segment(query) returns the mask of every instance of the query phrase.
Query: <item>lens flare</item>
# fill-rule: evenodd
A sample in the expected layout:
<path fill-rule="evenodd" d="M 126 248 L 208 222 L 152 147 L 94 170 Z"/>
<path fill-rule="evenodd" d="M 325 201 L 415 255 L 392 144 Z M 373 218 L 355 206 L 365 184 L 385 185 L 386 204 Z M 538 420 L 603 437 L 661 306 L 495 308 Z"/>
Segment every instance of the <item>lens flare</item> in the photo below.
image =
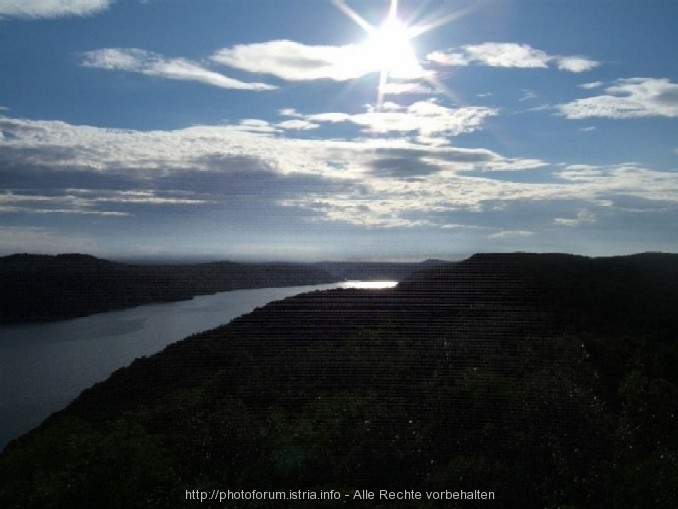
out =
<path fill-rule="evenodd" d="M 394 17 L 386 20 L 371 36 L 365 44 L 366 58 L 373 60 L 374 68 L 391 78 L 401 80 L 418 79 L 422 77 L 422 69 L 419 64 L 410 41 L 411 39 L 410 32 L 403 22 Z"/>
<path fill-rule="evenodd" d="M 454 13 L 439 13 L 428 20 L 416 24 L 402 21 L 398 16 L 398 0 L 391 0 L 387 16 L 381 25 L 376 27 L 371 24 L 346 4 L 345 0 L 334 0 L 334 4 L 347 16 L 368 33 L 366 42 L 358 46 L 353 65 L 366 72 L 379 72 L 379 80 L 376 105 L 377 110 L 382 108 L 385 91 L 397 89 L 397 83 L 417 81 L 423 79 L 427 81 L 437 89 L 448 95 L 448 91 L 442 88 L 432 75 L 424 70 L 420 64 L 412 44 L 413 39 L 444 24 L 454 21 L 466 13 L 461 11 Z M 390 86 L 395 83 L 396 87 Z"/>

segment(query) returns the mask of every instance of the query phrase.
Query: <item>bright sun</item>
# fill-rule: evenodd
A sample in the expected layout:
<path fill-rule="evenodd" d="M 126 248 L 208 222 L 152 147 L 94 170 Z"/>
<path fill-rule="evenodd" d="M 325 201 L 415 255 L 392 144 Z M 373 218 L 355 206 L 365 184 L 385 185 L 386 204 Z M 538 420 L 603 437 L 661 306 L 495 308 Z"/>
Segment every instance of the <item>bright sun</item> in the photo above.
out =
<path fill-rule="evenodd" d="M 431 74 L 424 71 L 415 54 L 411 41 L 415 38 L 429 31 L 458 19 L 472 9 L 471 7 L 459 11 L 438 10 L 416 24 L 401 21 L 398 16 L 398 0 L 389 0 L 389 11 L 384 22 L 378 27 L 372 25 L 346 4 L 346 0 L 333 0 L 334 4 L 369 35 L 364 43 L 355 46 L 356 51 L 351 53 L 350 61 L 344 62 L 347 67 L 365 73 L 378 72 L 380 76 L 377 98 L 377 110 L 382 107 L 384 95 L 398 86 L 397 81 L 415 81 L 423 79 L 429 82 L 438 89 L 448 94 L 445 89 Z M 388 86 L 396 85 L 393 89 Z"/>
<path fill-rule="evenodd" d="M 357 51 L 354 55 L 356 61 L 349 64 L 367 72 L 378 72 L 380 76 L 377 103 L 377 108 L 381 107 L 384 94 L 389 82 L 415 80 L 425 77 L 411 44 L 411 40 L 430 28 L 412 27 L 398 19 L 398 0 L 390 0 L 389 12 L 384 22 L 378 27 L 373 26 L 346 4 L 344 0 L 334 0 L 335 5 L 368 33 L 367 41 L 357 47 Z"/>
<path fill-rule="evenodd" d="M 364 45 L 365 52 L 364 57 L 368 66 L 383 73 L 383 81 L 389 78 L 404 80 L 421 78 L 422 70 L 418 62 L 411 44 L 412 33 L 404 23 L 394 16 L 389 16 L 380 27 L 372 31 L 371 35 Z"/>

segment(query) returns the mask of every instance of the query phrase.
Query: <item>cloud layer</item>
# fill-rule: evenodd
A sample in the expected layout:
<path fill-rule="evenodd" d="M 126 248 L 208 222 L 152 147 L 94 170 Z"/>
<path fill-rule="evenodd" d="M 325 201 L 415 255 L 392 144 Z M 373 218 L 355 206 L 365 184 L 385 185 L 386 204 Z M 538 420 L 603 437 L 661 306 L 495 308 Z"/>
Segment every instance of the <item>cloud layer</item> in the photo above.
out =
<path fill-rule="evenodd" d="M 74 214 L 133 220 L 146 217 L 155 210 L 189 209 L 208 216 L 216 211 L 223 218 L 248 214 L 251 221 L 270 217 L 272 209 L 290 225 L 323 222 L 364 227 L 450 229 L 477 228 L 494 238 L 502 238 L 554 229 L 610 227 L 618 217 L 636 216 L 669 217 L 678 210 L 678 174 L 629 163 L 606 166 L 576 165 L 555 165 L 533 158 L 510 158 L 486 149 L 433 146 L 401 140 L 371 139 L 348 141 L 280 137 L 262 127 L 267 123 L 260 120 L 257 129 L 248 129 L 253 122 L 220 126 L 197 126 L 180 130 L 147 132 L 105 129 L 48 121 L 33 121 L 1 117 L 0 129 L 4 134 L 0 152 L 0 165 L 6 188 L 0 196 L 0 214 Z M 539 172 L 541 179 L 525 179 L 525 174 Z"/>
<path fill-rule="evenodd" d="M 77 15 L 81 16 L 95 13 L 107 9 L 116 0 L 0 0 L 0 18 L 5 17 L 38 18 L 53 18 Z"/>

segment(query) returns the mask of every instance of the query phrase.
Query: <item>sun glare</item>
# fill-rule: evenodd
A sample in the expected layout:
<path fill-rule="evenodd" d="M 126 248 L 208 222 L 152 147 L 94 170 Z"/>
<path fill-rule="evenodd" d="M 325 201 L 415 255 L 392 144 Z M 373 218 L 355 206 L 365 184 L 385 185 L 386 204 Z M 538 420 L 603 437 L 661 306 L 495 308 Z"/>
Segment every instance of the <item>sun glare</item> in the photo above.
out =
<path fill-rule="evenodd" d="M 401 21 L 395 17 L 388 17 L 379 28 L 374 31 L 364 45 L 365 57 L 370 63 L 371 67 L 385 75 L 385 79 L 389 78 L 400 80 L 417 79 L 421 77 L 422 71 L 411 44 L 411 33 L 407 26 Z"/>
<path fill-rule="evenodd" d="M 381 108 L 385 92 L 390 81 L 410 81 L 426 78 L 424 71 L 420 65 L 412 45 L 412 39 L 428 30 L 419 26 L 410 26 L 398 18 L 398 0 L 391 0 L 388 14 L 382 24 L 377 27 L 373 26 L 346 4 L 344 0 L 334 0 L 335 5 L 357 24 L 363 28 L 368 34 L 367 40 L 359 46 L 354 65 L 368 72 L 378 72 L 380 76 L 377 101 L 377 109 Z"/>

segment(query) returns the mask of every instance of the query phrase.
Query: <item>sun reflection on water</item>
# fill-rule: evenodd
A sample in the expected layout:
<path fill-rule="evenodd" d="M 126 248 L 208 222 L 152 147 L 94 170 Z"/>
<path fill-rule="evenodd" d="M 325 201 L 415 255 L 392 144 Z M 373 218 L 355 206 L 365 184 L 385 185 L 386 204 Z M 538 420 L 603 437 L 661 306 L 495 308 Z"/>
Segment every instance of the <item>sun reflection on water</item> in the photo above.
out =
<path fill-rule="evenodd" d="M 396 281 L 348 281 L 341 283 L 340 287 L 347 289 L 387 289 L 395 287 L 399 283 Z"/>

